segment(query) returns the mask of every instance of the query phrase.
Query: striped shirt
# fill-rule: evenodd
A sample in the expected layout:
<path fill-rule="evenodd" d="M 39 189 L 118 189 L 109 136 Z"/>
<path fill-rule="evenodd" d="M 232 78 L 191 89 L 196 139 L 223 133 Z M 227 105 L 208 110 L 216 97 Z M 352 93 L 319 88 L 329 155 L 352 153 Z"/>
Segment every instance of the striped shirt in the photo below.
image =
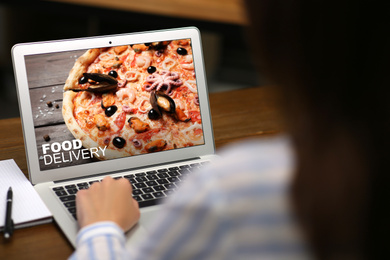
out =
<path fill-rule="evenodd" d="M 112 222 L 101 222 L 84 228 L 78 233 L 76 250 L 69 259 L 164 259 L 168 260 L 181 259 L 309 259 L 308 253 L 294 221 L 287 196 L 290 180 L 294 166 L 293 154 L 287 138 L 279 137 L 266 140 L 252 140 L 232 147 L 222 152 L 220 158 L 197 173 L 188 178 L 178 190 L 164 205 L 161 213 L 151 229 L 150 236 L 129 251 L 125 247 L 125 240 L 122 230 Z"/>

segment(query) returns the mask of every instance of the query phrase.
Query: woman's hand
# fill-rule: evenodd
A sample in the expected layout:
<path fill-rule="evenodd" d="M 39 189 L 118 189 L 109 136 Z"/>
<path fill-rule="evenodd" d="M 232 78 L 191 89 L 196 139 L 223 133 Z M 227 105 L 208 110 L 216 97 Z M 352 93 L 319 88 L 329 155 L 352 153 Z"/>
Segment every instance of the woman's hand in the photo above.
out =
<path fill-rule="evenodd" d="M 112 221 L 119 225 L 124 231 L 127 231 L 136 224 L 140 217 L 138 202 L 132 198 L 132 188 L 129 181 L 125 179 L 114 180 L 112 177 L 105 177 L 102 182 L 93 183 L 88 190 L 79 190 L 76 196 L 76 200 L 77 216 L 80 228 L 82 228 L 90 224 L 101 221 Z"/>

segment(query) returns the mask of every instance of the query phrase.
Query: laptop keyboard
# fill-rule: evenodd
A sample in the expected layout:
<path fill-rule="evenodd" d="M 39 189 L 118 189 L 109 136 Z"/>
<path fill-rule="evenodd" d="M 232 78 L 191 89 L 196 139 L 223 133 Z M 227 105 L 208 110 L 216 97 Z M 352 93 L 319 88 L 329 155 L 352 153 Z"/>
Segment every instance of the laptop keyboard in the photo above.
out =
<path fill-rule="evenodd" d="M 203 162 L 199 163 L 196 163 L 174 167 L 166 168 L 131 174 L 124 174 L 120 176 L 112 177 L 116 179 L 124 178 L 130 181 L 133 189 L 133 198 L 138 201 L 140 208 L 157 204 L 159 200 L 163 199 L 171 195 L 177 188 L 180 183 L 185 180 L 186 176 L 192 172 L 197 170 L 209 162 Z M 102 180 L 84 181 L 79 183 L 61 186 L 52 187 L 53 192 L 58 196 L 60 200 L 67 209 L 74 219 L 77 219 L 76 212 L 76 206 L 75 202 L 77 190 L 87 189 L 95 182 L 101 181 Z"/>

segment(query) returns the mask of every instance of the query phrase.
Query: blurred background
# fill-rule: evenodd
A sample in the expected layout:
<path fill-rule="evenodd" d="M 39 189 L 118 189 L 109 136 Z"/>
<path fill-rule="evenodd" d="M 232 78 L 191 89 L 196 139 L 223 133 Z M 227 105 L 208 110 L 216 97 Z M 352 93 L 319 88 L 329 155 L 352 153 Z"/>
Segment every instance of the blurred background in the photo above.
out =
<path fill-rule="evenodd" d="M 100 35 L 104 35 L 191 26 L 197 26 L 201 31 L 208 87 L 210 93 L 263 85 L 262 79 L 256 72 L 252 58 L 248 49 L 245 25 L 247 21 L 241 0 L 66 0 L 44 1 L 13 1 L 1 0 L 0 8 L 0 118 L 19 117 L 19 112 L 11 56 L 11 49 L 14 44 L 26 42 L 64 39 Z"/>

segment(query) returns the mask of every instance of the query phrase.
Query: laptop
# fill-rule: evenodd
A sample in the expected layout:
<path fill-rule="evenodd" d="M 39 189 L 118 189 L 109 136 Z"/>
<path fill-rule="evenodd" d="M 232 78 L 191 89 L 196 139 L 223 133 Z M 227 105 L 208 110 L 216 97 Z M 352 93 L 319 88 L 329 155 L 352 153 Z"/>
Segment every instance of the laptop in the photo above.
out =
<path fill-rule="evenodd" d="M 78 229 L 75 202 L 77 190 L 86 189 L 96 181 L 100 181 L 107 175 L 117 178 L 126 178 L 133 184 L 133 196 L 139 203 L 141 210 L 141 218 L 136 227 L 125 234 L 129 245 L 147 234 L 150 225 L 165 199 L 173 195 L 182 182 L 185 182 L 188 176 L 213 159 L 215 151 L 201 43 L 200 32 L 194 27 L 104 36 L 18 44 L 12 48 L 13 63 L 18 95 L 30 181 L 53 215 L 55 220 L 72 245 L 74 246 Z M 196 124 L 198 137 L 202 141 L 184 145 L 165 146 L 161 149 L 153 150 L 144 150 L 138 154 L 128 154 L 124 153 L 119 156 L 108 157 L 103 160 L 91 152 L 94 147 L 85 147 L 64 121 L 63 111 L 64 85 L 78 58 L 89 50 L 95 49 L 106 50 L 121 46 L 129 46 L 138 53 L 135 46 L 151 50 L 152 55 L 159 55 L 159 49 L 151 49 L 151 46 L 165 45 L 183 40 L 187 42 L 186 51 L 186 60 L 192 62 L 193 81 L 186 84 L 186 78 L 180 78 L 181 82 L 173 86 L 173 92 L 187 86 L 195 92 L 199 111 Z M 73 91 L 102 97 L 105 93 L 89 91 L 89 86 L 88 90 L 82 89 Z M 153 102 L 147 98 L 142 108 L 151 110 Z M 146 96 L 167 91 L 163 88 L 158 91 L 144 91 Z M 90 84 L 97 84 L 98 80 L 89 78 Z M 127 125 L 126 131 L 135 131 Z M 132 116 L 130 111 L 125 120 Z M 90 73 L 86 75 L 91 77 L 96 74 Z M 172 115 L 162 115 L 167 119 Z M 191 122 L 191 117 L 183 121 Z M 177 62 L 171 57 L 171 62 Z M 159 113 L 165 114 L 164 110 Z M 134 58 L 137 54 L 133 52 Z M 191 128 L 195 128 L 194 123 Z"/>

